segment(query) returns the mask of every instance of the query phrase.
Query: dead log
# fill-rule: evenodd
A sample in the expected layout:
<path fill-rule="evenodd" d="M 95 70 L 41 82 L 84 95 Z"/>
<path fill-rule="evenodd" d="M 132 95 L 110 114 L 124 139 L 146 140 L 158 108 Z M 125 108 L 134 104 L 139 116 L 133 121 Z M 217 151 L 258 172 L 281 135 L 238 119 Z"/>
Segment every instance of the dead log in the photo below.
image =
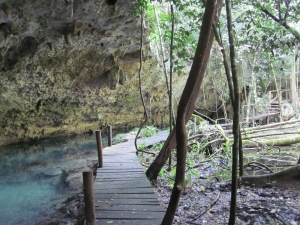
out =
<path fill-rule="evenodd" d="M 299 143 L 300 141 L 300 135 L 297 136 L 284 138 L 272 139 L 270 139 L 262 141 L 254 140 L 243 140 L 243 147 L 247 147 L 247 148 L 251 147 L 255 147 L 260 145 L 267 146 L 287 146 L 292 144 Z"/>
<path fill-rule="evenodd" d="M 245 128 L 241 128 L 241 132 L 244 133 L 252 133 L 254 132 L 266 130 L 274 128 L 283 128 L 281 127 L 285 125 L 294 124 L 292 125 L 293 127 L 295 123 L 296 124 L 300 122 L 300 118 L 299 120 L 293 120 L 282 122 L 269 124 L 255 127 Z M 227 135 L 228 134 L 232 134 L 232 130 L 226 130 Z"/>

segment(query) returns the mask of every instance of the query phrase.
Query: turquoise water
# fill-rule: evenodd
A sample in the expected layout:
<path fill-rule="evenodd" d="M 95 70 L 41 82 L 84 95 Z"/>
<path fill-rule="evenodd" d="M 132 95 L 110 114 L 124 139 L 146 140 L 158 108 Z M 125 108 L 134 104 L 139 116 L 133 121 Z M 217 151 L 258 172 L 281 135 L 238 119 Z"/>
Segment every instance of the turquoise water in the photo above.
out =
<path fill-rule="evenodd" d="M 48 140 L 37 142 L 33 144 L 15 145 L 0 148 L 0 225 L 30 225 L 34 224 L 50 213 L 58 209 L 62 201 L 69 197 L 71 192 L 69 182 L 66 175 L 71 171 L 92 165 L 91 161 L 85 159 L 95 155 L 96 151 L 96 144 L 94 135 L 90 136 L 78 137 L 58 141 Z M 77 171 L 82 174 L 83 171 Z M 78 189 L 82 188 L 79 185 Z"/>

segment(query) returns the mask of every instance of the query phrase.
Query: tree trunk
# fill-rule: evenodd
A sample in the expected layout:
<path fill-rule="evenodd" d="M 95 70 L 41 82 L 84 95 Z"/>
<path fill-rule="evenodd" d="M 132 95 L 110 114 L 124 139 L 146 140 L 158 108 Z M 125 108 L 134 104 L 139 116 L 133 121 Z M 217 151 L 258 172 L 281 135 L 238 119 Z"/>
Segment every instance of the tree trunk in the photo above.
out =
<path fill-rule="evenodd" d="M 277 81 L 274 69 L 272 62 L 270 62 L 270 64 L 272 72 L 275 85 L 277 95 L 279 108 L 279 112 L 280 122 L 282 122 L 283 121 L 282 116 L 282 107 L 281 100 L 282 98 L 281 94 L 281 90 L 278 88 Z M 269 54 L 269 58 L 270 60 L 270 56 Z M 270 107 L 269 105 L 268 107 Z"/>
<path fill-rule="evenodd" d="M 142 6 L 140 7 L 141 13 L 141 23 L 140 30 L 141 28 L 140 46 L 140 67 L 138 72 L 139 82 L 139 91 L 143 107 L 144 111 L 144 120 L 141 125 L 136 135 L 134 143 L 135 143 L 135 147 L 138 153 L 139 150 L 137 144 L 137 140 L 142 129 L 147 122 L 148 120 L 148 116 L 144 100 L 142 92 L 142 81 L 141 74 L 142 76 L 143 59 L 142 61 L 143 55 L 143 42 L 144 28 L 143 30 L 144 22 L 144 6 Z"/>
<path fill-rule="evenodd" d="M 234 97 L 233 112 L 234 116 L 233 121 L 233 128 L 234 142 L 232 146 L 232 187 L 231 192 L 230 213 L 228 225 L 234 225 L 236 220 L 236 204 L 237 194 L 238 176 L 237 171 L 238 173 L 238 160 L 239 150 L 242 146 L 241 145 L 242 143 L 240 139 L 240 96 L 239 85 L 236 67 L 235 56 L 235 52 L 233 34 L 232 26 L 231 9 L 231 4 L 230 0 L 226 0 L 226 7 L 227 23 L 228 33 L 230 48 L 230 53 L 231 67 L 232 77 L 234 92 Z"/>
<path fill-rule="evenodd" d="M 295 109 L 297 109 L 298 105 L 298 100 L 297 102 L 298 98 L 297 98 L 298 96 L 296 86 L 296 76 L 294 63 L 293 62 L 291 70 L 292 69 L 290 77 L 290 82 L 291 94 L 291 98 L 292 104 Z"/>
<path fill-rule="evenodd" d="M 256 103 L 257 96 L 256 91 L 256 76 L 254 72 L 254 70 L 256 62 L 256 55 L 254 55 L 253 63 L 251 65 L 251 86 L 249 88 L 249 95 L 247 101 L 246 119 L 246 127 L 248 127 L 249 123 L 249 118 L 251 106 L 251 101 L 253 98 L 254 102 L 254 106 Z M 252 115 L 253 117 L 256 115 Z"/>
<path fill-rule="evenodd" d="M 220 47 L 220 50 L 222 54 L 222 58 L 224 67 L 229 89 L 231 102 L 232 103 L 232 107 L 234 110 L 234 104 L 235 100 L 233 83 L 229 67 L 227 60 L 226 53 L 224 47 L 222 43 L 215 25 L 213 25 L 213 28 L 216 40 Z M 243 155 L 242 142 L 240 128 L 240 124 L 239 126 L 239 175 L 242 176 L 243 176 L 244 172 L 243 161 Z"/>
<path fill-rule="evenodd" d="M 175 138 L 176 134 L 176 124 L 169 136 L 165 142 L 160 152 L 156 158 L 150 166 L 146 172 L 146 176 L 151 180 L 156 180 L 158 175 L 158 174 L 167 160 L 170 155 L 171 152 L 175 147 L 177 143 Z M 195 107 L 195 103 L 197 99 L 200 88 L 197 88 L 191 97 L 188 103 L 187 111 L 185 115 L 185 123 L 187 123 L 193 112 Z M 196 86 L 200 87 L 202 82 L 203 78 L 210 55 L 210 51 L 206 51 L 204 56 L 201 56 L 204 58 L 202 66 L 198 68 L 199 70 L 198 72 L 200 77 L 202 77 L 202 79 L 198 79 L 197 82 Z M 215 16 L 214 20 L 214 24 L 218 22 L 223 0 L 217 0 L 217 4 Z M 214 38 L 214 34 L 211 34 L 209 40 L 207 44 L 207 49 L 211 49 Z M 199 64 L 198 59 L 199 61 L 199 56 L 195 55 L 192 68 L 194 64 Z"/>
<path fill-rule="evenodd" d="M 202 83 L 203 78 L 204 74 L 200 74 L 201 69 L 204 65 L 206 67 L 205 59 L 208 51 L 209 53 L 212 48 L 208 48 L 208 44 L 211 38 L 212 25 L 214 16 L 214 11 L 216 4 L 216 0 L 213 0 L 206 2 L 206 6 L 197 47 L 192 67 L 180 100 L 177 113 L 176 128 L 177 152 L 177 164 L 175 181 L 172 193 L 167 211 L 161 225 L 172 225 L 173 220 L 179 201 L 181 193 L 185 187 L 185 175 L 186 153 L 187 144 L 186 125 L 186 116 L 190 107 L 190 99 L 196 94 L 198 94 L 196 90 L 199 90 L 200 86 L 196 85 Z"/>
<path fill-rule="evenodd" d="M 175 124 L 175 116 L 172 116 L 173 108 L 173 102 L 172 97 L 173 93 L 172 88 L 173 68 L 173 50 L 174 32 L 174 15 L 173 4 L 174 3 L 170 4 L 171 12 L 171 34 L 170 53 L 170 78 L 169 76 L 170 82 L 170 86 L 169 105 L 169 124 L 170 130 L 171 132 L 172 128 Z M 171 171 L 172 158 L 170 154 L 169 161 L 168 171 Z"/>

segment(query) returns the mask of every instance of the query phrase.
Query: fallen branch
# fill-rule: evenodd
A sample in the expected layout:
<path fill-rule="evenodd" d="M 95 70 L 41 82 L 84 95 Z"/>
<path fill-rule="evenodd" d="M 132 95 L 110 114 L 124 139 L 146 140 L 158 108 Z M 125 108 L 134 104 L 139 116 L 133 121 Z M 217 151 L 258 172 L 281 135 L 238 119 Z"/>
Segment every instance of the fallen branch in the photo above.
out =
<path fill-rule="evenodd" d="M 245 169 L 247 166 L 255 166 L 261 168 L 263 168 L 267 170 L 271 173 L 274 173 L 269 167 L 261 163 L 257 162 L 251 162 L 245 165 L 244 166 Z M 252 164 L 256 164 L 259 166 L 257 166 Z"/>
<path fill-rule="evenodd" d="M 192 222 L 196 220 L 199 218 L 211 209 L 216 203 L 219 199 L 220 197 L 220 193 L 219 191 L 217 196 L 214 200 L 207 208 L 208 209 L 206 209 L 199 214 L 191 221 L 187 221 L 187 223 L 194 224 L 196 223 Z"/>
<path fill-rule="evenodd" d="M 245 128 L 244 127 L 243 131 L 248 132 L 259 130 L 267 129 L 276 127 L 281 128 L 282 128 L 282 126 L 290 124 L 296 125 L 295 124 L 300 122 L 300 120 L 291 120 L 289 121 L 288 121 L 276 123 L 269 124 L 255 127 Z"/>
<path fill-rule="evenodd" d="M 148 151 L 139 149 L 136 151 L 137 156 L 139 154 L 137 153 L 143 152 L 141 153 L 151 154 L 155 156 L 158 154 Z"/>
<path fill-rule="evenodd" d="M 260 142 L 262 145 L 271 146 L 284 146 L 293 144 L 298 143 L 300 142 L 300 135 L 293 137 L 282 138 L 278 139 L 274 139 L 262 141 Z M 246 147 L 256 147 L 257 145 L 257 140 L 243 140 L 243 146 Z"/>
<path fill-rule="evenodd" d="M 265 137 L 268 136 L 283 135 L 296 134 L 300 134 L 300 131 L 289 132 L 281 131 L 279 132 L 267 133 L 263 134 L 251 135 L 252 136 L 243 135 L 242 138 L 244 140 L 255 138 Z"/>

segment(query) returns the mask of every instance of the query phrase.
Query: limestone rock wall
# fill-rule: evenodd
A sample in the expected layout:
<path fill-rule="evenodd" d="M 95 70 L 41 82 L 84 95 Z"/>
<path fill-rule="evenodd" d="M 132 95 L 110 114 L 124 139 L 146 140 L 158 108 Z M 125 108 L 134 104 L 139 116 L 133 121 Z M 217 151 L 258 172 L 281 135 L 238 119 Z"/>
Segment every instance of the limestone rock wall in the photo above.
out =
<path fill-rule="evenodd" d="M 23 141 L 52 136 L 86 132 L 103 127 L 109 124 L 115 127 L 124 129 L 139 126 L 143 118 L 143 110 L 138 89 L 138 73 L 140 57 L 139 47 L 140 43 L 140 21 L 139 16 L 135 16 L 132 7 L 132 0 L 118 0 L 115 5 L 108 5 L 105 1 L 91 0 L 74 0 L 72 5 L 70 0 L 7 0 L 0 3 L 0 144 L 5 144 L 17 141 Z M 147 108 L 151 113 L 149 124 L 159 125 L 166 124 L 168 120 L 167 97 L 163 74 L 155 58 L 151 53 L 147 28 L 144 40 L 143 69 L 143 91 Z M 184 78 L 177 84 L 182 88 L 185 82 Z"/>

